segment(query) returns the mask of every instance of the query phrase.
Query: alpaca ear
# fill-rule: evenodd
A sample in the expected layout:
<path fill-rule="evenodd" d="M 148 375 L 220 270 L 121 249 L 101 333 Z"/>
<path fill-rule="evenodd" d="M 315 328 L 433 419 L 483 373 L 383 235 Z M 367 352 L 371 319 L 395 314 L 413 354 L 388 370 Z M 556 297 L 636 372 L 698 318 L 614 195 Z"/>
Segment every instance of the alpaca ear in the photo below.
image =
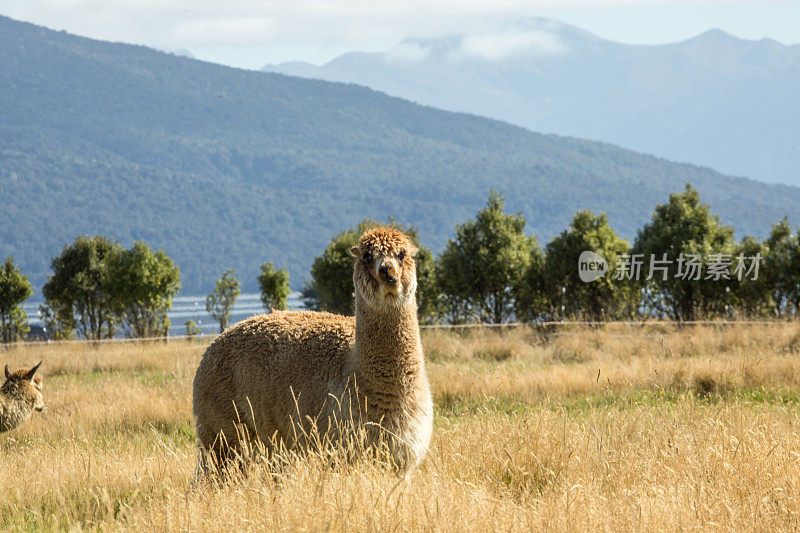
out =
<path fill-rule="evenodd" d="M 11 375 L 8 368 L 8 366 L 6 363 L 5 368 L 5 375 L 6 379 L 10 379 Z"/>
<path fill-rule="evenodd" d="M 349 251 L 351 256 L 355 258 L 359 258 L 361 255 L 361 251 L 359 247 L 357 246 L 353 246 Z"/>
<path fill-rule="evenodd" d="M 417 247 L 412 244 L 409 244 L 408 252 L 411 257 L 415 257 L 419 251 Z"/>
<path fill-rule="evenodd" d="M 40 359 L 40 362 L 31 369 L 28 372 L 25 376 L 25 380 L 31 381 L 42 362 Z"/>

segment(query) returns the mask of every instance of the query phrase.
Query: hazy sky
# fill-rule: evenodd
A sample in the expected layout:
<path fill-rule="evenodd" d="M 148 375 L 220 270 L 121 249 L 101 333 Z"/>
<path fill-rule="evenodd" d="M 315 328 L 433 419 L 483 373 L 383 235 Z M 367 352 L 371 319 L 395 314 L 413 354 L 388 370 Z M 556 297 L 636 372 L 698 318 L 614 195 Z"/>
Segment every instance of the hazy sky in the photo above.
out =
<path fill-rule="evenodd" d="M 725 0 L 709 1 L 661 2 L 649 0 L 550 0 L 546 1 L 486 0 L 261 0 L 0 0 L 0 14 L 49 27 L 99 39 L 141 44 L 162 48 L 186 48 L 197 58 L 245 68 L 259 68 L 265 64 L 297 59 L 321 63 L 350 50 L 385 51 L 405 37 L 426 37 L 465 32 L 480 32 L 505 21 L 532 16 L 548 17 L 581 27 L 602 37 L 626 43 L 657 44 L 682 40 L 712 28 L 719 28 L 746 39 L 772 38 L 786 44 L 800 43 L 800 0 L 748 2 Z"/>

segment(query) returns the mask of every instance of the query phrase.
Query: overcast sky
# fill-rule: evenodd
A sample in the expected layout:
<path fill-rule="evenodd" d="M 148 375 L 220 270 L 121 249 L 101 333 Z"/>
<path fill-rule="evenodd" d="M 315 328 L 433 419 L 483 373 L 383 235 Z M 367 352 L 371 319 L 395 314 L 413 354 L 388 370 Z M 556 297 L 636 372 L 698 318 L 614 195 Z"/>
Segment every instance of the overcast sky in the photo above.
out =
<path fill-rule="evenodd" d="M 349 50 L 386 51 L 405 37 L 428 37 L 456 33 L 481 32 L 505 21 L 532 16 L 549 17 L 586 29 L 602 37 L 626 43 L 655 44 L 680 41 L 712 28 L 720 28 L 740 37 L 749 39 L 772 38 L 786 44 L 800 43 L 800 0 L 747 2 L 728 0 L 679 2 L 588 0 L 517 1 L 513 0 L 223 0 L 0 0 L 0 14 L 52 28 L 99 39 L 141 44 L 168 49 L 185 48 L 197 58 L 244 68 L 259 68 L 265 64 L 297 59 L 319 64 Z"/>

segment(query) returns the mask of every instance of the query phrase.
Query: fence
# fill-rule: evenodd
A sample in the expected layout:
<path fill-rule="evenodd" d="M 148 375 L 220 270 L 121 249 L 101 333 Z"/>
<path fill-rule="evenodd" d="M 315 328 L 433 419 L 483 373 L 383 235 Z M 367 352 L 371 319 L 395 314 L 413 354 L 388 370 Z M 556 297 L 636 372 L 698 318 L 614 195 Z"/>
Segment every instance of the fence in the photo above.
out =
<path fill-rule="evenodd" d="M 449 324 L 436 324 L 420 325 L 420 330 L 433 330 L 442 329 L 447 330 L 484 329 L 500 329 L 526 327 L 533 329 L 579 327 L 631 326 L 636 327 L 669 327 L 678 328 L 686 326 L 715 326 L 728 327 L 740 325 L 784 325 L 792 323 L 800 324 L 799 320 L 739 320 L 731 321 L 717 320 L 676 321 L 662 320 L 652 320 L 650 321 L 551 321 L 524 323 L 518 322 L 494 324 L 489 323 Z M 23 341 L 5 344 L 0 344 L 0 348 L 8 348 L 31 345 L 80 343 L 91 344 L 144 342 L 154 343 L 159 342 L 172 342 L 192 340 L 214 339 L 219 334 L 199 334 L 194 336 L 178 335 L 162 337 L 136 338 L 119 338 L 92 340 L 88 339 Z"/>

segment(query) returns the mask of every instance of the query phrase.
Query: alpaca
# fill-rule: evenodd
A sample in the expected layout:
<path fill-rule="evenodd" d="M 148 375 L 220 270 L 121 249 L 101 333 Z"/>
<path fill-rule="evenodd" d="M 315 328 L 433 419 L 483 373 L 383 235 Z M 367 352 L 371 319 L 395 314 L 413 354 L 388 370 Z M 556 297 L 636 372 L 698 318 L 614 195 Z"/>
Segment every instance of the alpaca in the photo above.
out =
<path fill-rule="evenodd" d="M 340 442 L 355 430 L 363 430 L 369 444 L 385 438 L 396 466 L 407 473 L 422 461 L 431 439 L 433 407 L 417 322 L 415 247 L 403 233 L 386 226 L 365 232 L 350 253 L 354 256 L 355 318 L 320 312 L 278 312 L 252 317 L 226 330 L 206 349 L 194 379 L 193 409 L 201 453 L 201 469 L 208 470 L 208 459 L 220 464 L 240 454 L 255 439 L 269 449 L 276 444 L 291 450 L 310 446 L 308 434 L 327 437 L 329 443 Z"/>
<path fill-rule="evenodd" d="M 5 368 L 5 376 L 6 380 L 0 389 L 0 434 L 14 429 L 30 418 L 33 411 L 43 411 L 45 407 L 42 392 L 42 377 L 35 375 L 42 361 L 30 369 L 22 368 L 10 373 L 7 364 Z"/>

